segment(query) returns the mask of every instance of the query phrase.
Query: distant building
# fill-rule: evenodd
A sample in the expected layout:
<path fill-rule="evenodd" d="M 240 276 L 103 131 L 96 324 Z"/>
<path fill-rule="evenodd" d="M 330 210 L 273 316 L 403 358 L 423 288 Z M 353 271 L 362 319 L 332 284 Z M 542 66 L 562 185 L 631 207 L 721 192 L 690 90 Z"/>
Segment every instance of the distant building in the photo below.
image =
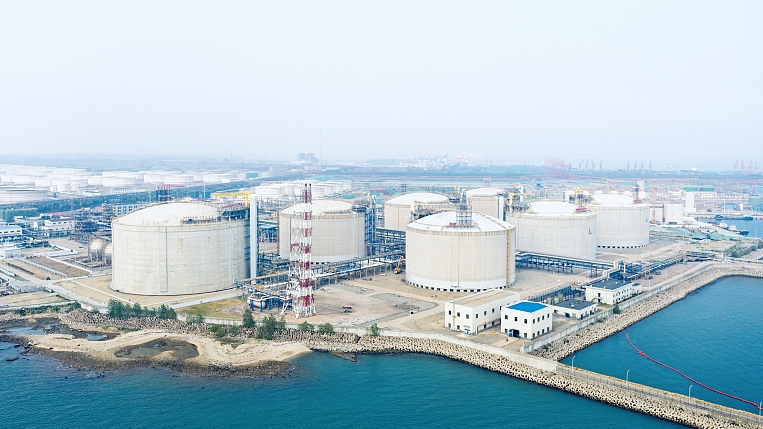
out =
<path fill-rule="evenodd" d="M 576 299 L 569 299 L 552 305 L 553 313 L 562 317 L 578 319 L 583 319 L 595 313 L 597 309 L 597 303 Z"/>
<path fill-rule="evenodd" d="M 488 290 L 450 301 L 445 303 L 445 326 L 450 329 L 470 334 L 475 334 L 496 325 L 501 316 L 501 308 L 519 302 L 520 298 L 519 293 L 503 290 Z"/>
<path fill-rule="evenodd" d="M 22 257 L 22 250 L 14 245 L 0 245 L 0 259 L 15 258 Z"/>
<path fill-rule="evenodd" d="M 0 240 L 8 238 L 16 238 L 22 236 L 22 228 L 17 225 L 0 225 Z"/>
<path fill-rule="evenodd" d="M 609 279 L 586 286 L 586 301 L 596 302 L 602 304 L 614 305 L 642 292 L 642 285 L 638 283 L 634 283 L 616 279 Z"/>
<path fill-rule="evenodd" d="M 511 337 L 516 337 L 526 339 L 533 339 L 551 331 L 552 327 L 552 308 L 544 304 L 535 302 L 526 301 L 522 301 L 501 309 L 501 331 Z"/>

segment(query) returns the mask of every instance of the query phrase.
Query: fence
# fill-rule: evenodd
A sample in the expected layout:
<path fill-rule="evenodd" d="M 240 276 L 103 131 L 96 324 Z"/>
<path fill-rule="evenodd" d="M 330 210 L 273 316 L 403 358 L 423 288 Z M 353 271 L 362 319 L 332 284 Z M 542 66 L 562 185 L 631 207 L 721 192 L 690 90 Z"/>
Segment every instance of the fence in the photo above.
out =
<path fill-rule="evenodd" d="M 675 393 L 658 389 L 609 376 L 577 368 L 573 368 L 563 364 L 559 364 L 558 371 L 560 373 L 614 387 L 624 390 L 637 393 L 663 401 L 668 401 L 675 404 L 689 408 L 701 413 L 710 414 L 719 414 L 734 419 L 755 423 L 759 422 L 759 416 L 745 411 L 723 406 L 717 404 Z"/>

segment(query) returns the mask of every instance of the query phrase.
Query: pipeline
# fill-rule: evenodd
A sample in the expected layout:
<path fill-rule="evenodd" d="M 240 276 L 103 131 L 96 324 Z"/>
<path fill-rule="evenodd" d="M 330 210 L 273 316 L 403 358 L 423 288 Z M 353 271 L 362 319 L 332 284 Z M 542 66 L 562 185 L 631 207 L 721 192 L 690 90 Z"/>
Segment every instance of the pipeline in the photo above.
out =
<path fill-rule="evenodd" d="M 644 352 L 637 348 L 630 339 L 628 334 L 626 331 L 626 338 L 633 349 L 640 355 L 670 370 L 675 372 L 690 381 L 706 389 L 732 399 L 754 406 L 756 409 L 761 410 L 761 406 L 757 403 L 741 398 L 732 395 L 718 390 L 704 384 L 686 375 L 680 371 L 665 364 L 649 356 Z"/>

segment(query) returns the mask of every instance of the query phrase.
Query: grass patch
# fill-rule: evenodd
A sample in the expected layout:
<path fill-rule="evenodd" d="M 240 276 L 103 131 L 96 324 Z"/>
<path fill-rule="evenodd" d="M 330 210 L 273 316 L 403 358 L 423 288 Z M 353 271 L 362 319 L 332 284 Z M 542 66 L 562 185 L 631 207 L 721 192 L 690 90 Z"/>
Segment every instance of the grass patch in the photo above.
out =
<path fill-rule="evenodd" d="M 194 315 L 199 315 L 205 318 L 241 318 L 241 314 L 233 314 L 223 311 L 229 307 L 235 307 L 243 309 L 246 305 L 244 301 L 234 298 L 226 299 L 208 302 L 191 306 L 183 307 L 175 310 L 179 313 Z"/>

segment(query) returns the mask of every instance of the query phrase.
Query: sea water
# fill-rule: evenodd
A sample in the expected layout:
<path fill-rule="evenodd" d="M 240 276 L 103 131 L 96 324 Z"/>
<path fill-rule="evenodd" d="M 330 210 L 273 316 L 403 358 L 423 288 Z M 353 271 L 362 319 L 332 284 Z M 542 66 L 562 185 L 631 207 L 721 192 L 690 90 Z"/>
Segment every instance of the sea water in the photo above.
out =
<path fill-rule="evenodd" d="M 116 427 L 139 428 L 265 427 L 274 428 L 456 428 L 480 426 L 511 428 L 543 427 L 630 428 L 676 428 L 680 426 L 444 358 L 424 355 L 363 355 L 354 363 L 327 354 L 311 353 L 292 360 L 298 369 L 288 376 L 263 379 L 209 378 L 154 369 L 145 369 L 100 373 L 74 370 L 49 357 L 30 355 L 8 363 L 6 359 L 21 355 L 21 349 L 0 342 L 0 385 L 2 389 L 0 428 L 45 428 Z M 763 344 L 763 280 L 734 277 L 721 280 L 694 293 L 687 298 L 630 327 L 627 331 L 638 349 L 712 387 L 752 400 L 763 399 L 763 373 L 759 365 Z M 575 354 L 575 366 L 590 369 L 628 380 L 686 394 L 693 383 L 637 354 L 621 333 Z M 756 412 L 752 407 L 692 385 L 692 396 Z"/>
<path fill-rule="evenodd" d="M 638 354 L 626 339 L 626 332 L 634 346 L 655 359 L 712 388 L 757 404 L 763 401 L 763 368 L 760 364 L 763 358 L 763 280 L 744 277 L 726 277 L 692 293 L 684 299 L 633 325 L 626 330 L 575 354 L 574 366 L 670 391 L 688 396 L 691 386 L 691 396 L 756 413 L 757 407 L 714 392 Z M 567 357 L 562 363 L 572 364 L 572 357 Z"/>
<path fill-rule="evenodd" d="M 298 357 L 293 363 L 299 368 L 290 376 L 256 380 L 232 378 L 219 379 L 179 374 L 163 370 L 149 369 L 109 372 L 102 379 L 94 372 L 72 370 L 49 357 L 29 356 L 9 363 L 4 360 L 21 352 L 7 343 L 0 343 L 0 384 L 2 391 L 0 428 L 218 428 L 456 428 L 476 426 L 510 428 L 548 427 L 625 428 L 677 428 L 681 426 L 541 386 L 440 357 L 423 355 L 384 355 L 362 356 L 354 363 L 327 354 L 313 353 Z"/>

